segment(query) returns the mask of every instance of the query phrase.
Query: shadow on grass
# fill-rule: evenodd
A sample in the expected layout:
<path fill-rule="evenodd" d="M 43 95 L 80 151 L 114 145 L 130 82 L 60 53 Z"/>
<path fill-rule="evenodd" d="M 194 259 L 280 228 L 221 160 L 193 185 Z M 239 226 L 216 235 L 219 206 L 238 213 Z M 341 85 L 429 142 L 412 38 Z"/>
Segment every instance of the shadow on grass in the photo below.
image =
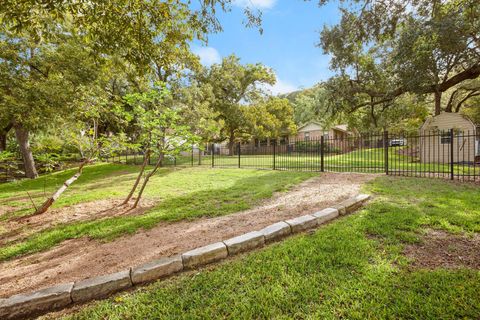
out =
<path fill-rule="evenodd" d="M 73 184 L 68 189 L 54 204 L 54 208 L 77 204 L 83 201 L 89 201 L 88 194 L 94 194 L 96 190 L 103 189 L 107 190 L 112 189 L 118 190 L 118 186 L 122 185 L 125 190 L 125 198 L 128 193 L 130 187 L 132 187 L 138 172 L 138 168 L 130 166 L 112 164 L 108 164 L 106 168 L 101 165 L 97 165 L 85 168 L 85 171 L 79 179 Z M 18 185 L 11 185 L 9 190 L 22 189 L 15 194 L 24 193 L 26 196 L 17 196 L 1 200 L 0 204 L 10 204 L 14 198 L 15 205 L 18 209 L 9 213 L 0 216 L 0 221 L 4 221 L 12 219 L 21 219 L 28 218 L 35 211 L 34 206 L 31 202 L 27 193 L 28 189 L 24 184 L 29 184 L 32 188 L 42 182 L 37 180 L 27 180 L 18 183 Z M 74 174 L 74 171 L 64 172 L 55 174 L 55 179 L 48 179 L 49 184 L 45 193 L 38 191 L 34 193 L 30 193 L 37 206 L 41 205 L 51 194 L 61 186 L 67 177 Z M 165 169 L 157 172 L 156 176 L 165 176 L 173 171 L 169 169 Z M 130 174 L 132 177 L 125 177 Z M 74 200 L 75 196 L 79 199 Z M 93 197 L 92 201 L 97 199 Z"/>
<path fill-rule="evenodd" d="M 59 188 L 65 181 L 73 176 L 77 171 L 77 169 L 68 169 L 66 170 L 39 177 L 34 180 L 26 179 L 15 182 L 0 184 L 0 198 L 2 199 L 1 203 L 3 203 L 11 197 L 13 192 L 13 197 L 19 200 L 18 193 L 21 192 L 25 192 L 25 198 L 28 198 L 25 191 L 40 193 L 44 187 L 49 190 L 55 190 L 55 188 Z M 131 174 L 138 171 L 138 167 L 115 164 L 98 164 L 85 167 L 83 173 L 74 184 L 79 186 L 91 183 L 96 180 L 105 178 L 112 174 L 121 175 Z"/>

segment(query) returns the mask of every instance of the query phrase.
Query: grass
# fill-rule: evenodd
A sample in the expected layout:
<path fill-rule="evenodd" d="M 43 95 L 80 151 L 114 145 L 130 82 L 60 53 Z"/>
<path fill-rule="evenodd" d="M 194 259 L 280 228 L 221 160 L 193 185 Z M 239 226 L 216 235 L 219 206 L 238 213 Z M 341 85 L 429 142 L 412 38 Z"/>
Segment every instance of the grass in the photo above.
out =
<path fill-rule="evenodd" d="M 110 240 L 125 234 L 131 234 L 142 228 L 151 228 L 161 221 L 168 221 L 225 215 L 250 208 L 263 199 L 270 198 L 275 191 L 283 191 L 300 182 L 315 175 L 311 173 L 246 170 L 234 170 L 195 168 L 176 169 L 162 169 L 150 181 L 145 197 L 159 201 L 154 207 L 139 215 L 130 215 L 67 223 L 53 226 L 19 241 L 7 243 L 0 248 L 0 260 L 10 259 L 22 255 L 46 250 L 68 239 L 84 237 L 106 240 Z M 84 174 L 62 196 L 55 206 L 60 207 L 100 199 L 125 197 L 136 176 L 135 173 L 138 167 L 114 164 L 101 164 L 85 168 Z M 0 186 L 4 203 L 10 204 L 16 201 L 8 201 L 8 196 L 15 196 L 28 190 L 33 193 L 38 193 L 43 187 L 42 179 L 34 181 L 23 181 Z M 49 192 L 61 185 L 65 178 L 71 175 L 72 171 L 49 175 L 47 188 Z M 13 215 L 25 214 L 25 210 L 21 210 Z"/>
<path fill-rule="evenodd" d="M 123 195 L 133 181 L 138 168 L 119 164 L 99 164 L 92 166 L 86 167 L 81 177 L 68 189 L 64 195 L 55 202 L 54 207 L 60 207 L 75 204 L 82 202 L 117 197 Z M 0 205 L 6 205 L 17 208 L 17 214 L 31 212 L 32 205 L 28 198 L 27 191 L 31 196 L 38 206 L 49 196 L 61 186 L 63 182 L 75 174 L 76 169 L 69 169 L 64 171 L 56 172 L 51 174 L 43 175 L 39 178 L 34 180 L 24 179 L 9 183 L 0 184 Z M 118 183 L 123 181 L 126 184 L 119 187 Z M 2 215 L 1 219 L 6 219 L 9 215 Z"/>
<path fill-rule="evenodd" d="M 480 232 L 480 192 L 477 186 L 466 184 L 462 185 L 439 180 L 381 177 L 368 184 L 365 189 L 376 197 L 360 212 L 337 220 L 308 235 L 300 235 L 258 251 L 197 271 L 188 273 L 90 305 L 73 314 L 67 315 L 65 319 L 266 319 L 477 319 L 480 312 L 480 271 L 463 268 L 450 270 L 444 269 L 427 270 L 410 268 L 410 261 L 401 253 L 405 244 L 419 242 L 427 227 L 469 235 Z"/>

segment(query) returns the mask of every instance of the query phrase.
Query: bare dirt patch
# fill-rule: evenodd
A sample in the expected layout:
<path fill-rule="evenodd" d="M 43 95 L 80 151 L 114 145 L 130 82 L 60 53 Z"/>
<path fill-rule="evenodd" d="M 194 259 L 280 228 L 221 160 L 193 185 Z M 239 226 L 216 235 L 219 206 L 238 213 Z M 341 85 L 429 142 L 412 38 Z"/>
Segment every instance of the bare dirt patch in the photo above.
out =
<path fill-rule="evenodd" d="M 423 268 L 427 269 L 444 268 L 452 269 L 459 268 L 465 268 L 480 269 L 480 235 L 477 234 L 472 237 L 468 237 L 460 235 L 453 235 L 443 231 L 429 230 L 423 239 L 421 243 L 407 246 L 405 249 L 404 254 L 412 260 L 412 266 L 415 268 Z"/>
<path fill-rule="evenodd" d="M 96 220 L 108 217 L 142 214 L 148 209 L 154 206 L 158 201 L 150 199 L 142 199 L 139 207 L 134 209 L 125 206 L 121 206 L 122 200 L 107 200 L 102 200 L 86 202 L 75 205 L 59 208 L 50 209 L 45 213 L 28 217 L 22 217 L 19 219 L 11 218 L 8 220 L 0 222 L 0 226 L 8 232 L 0 233 L 0 245 L 4 245 L 9 242 L 21 240 L 35 233 L 59 224 L 79 221 Z"/>
<path fill-rule="evenodd" d="M 363 174 L 340 174 L 326 173 L 299 184 L 288 192 L 278 193 L 255 208 L 226 216 L 168 223 L 161 223 L 152 229 L 140 231 L 133 235 L 123 237 L 111 242 L 105 243 L 85 238 L 66 241 L 51 250 L 0 263 L 0 298 L 21 292 L 27 292 L 55 284 L 69 282 L 118 271 L 161 257 L 170 256 L 210 243 L 227 239 L 249 231 L 260 229 L 275 222 L 320 210 L 359 193 L 361 185 L 376 176 Z"/>

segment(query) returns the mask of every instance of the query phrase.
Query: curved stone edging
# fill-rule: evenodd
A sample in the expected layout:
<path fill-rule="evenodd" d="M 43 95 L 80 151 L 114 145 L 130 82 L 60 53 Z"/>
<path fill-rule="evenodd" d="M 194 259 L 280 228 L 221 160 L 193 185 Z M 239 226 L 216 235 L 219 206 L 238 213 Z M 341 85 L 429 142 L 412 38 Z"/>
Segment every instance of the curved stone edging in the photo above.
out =
<path fill-rule="evenodd" d="M 289 235 L 315 228 L 339 216 L 353 212 L 362 206 L 371 196 L 365 194 L 361 194 L 344 201 L 332 207 L 321 210 L 310 215 L 306 215 L 273 224 L 257 231 L 253 231 L 230 239 L 200 247 L 176 256 L 151 261 L 139 266 L 127 269 L 123 271 L 78 281 L 74 283 L 62 284 L 46 288 L 27 294 L 19 294 L 0 300 L 0 319 L 16 319 L 29 317 L 42 314 L 64 308 L 74 303 L 81 303 L 105 297 L 136 285 L 161 279 L 185 270 L 193 269 L 206 264 L 218 261 L 239 253 L 252 250 L 281 239 Z"/>

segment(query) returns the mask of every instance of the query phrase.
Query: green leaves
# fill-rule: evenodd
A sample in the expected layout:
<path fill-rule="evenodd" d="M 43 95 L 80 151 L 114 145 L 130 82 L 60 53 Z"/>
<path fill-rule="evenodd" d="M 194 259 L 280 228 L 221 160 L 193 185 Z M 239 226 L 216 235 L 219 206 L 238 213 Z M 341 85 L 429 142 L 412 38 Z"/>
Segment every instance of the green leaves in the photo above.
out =
<path fill-rule="evenodd" d="M 200 140 L 185 123 L 180 115 L 179 110 L 174 109 L 172 106 L 165 103 L 165 98 L 169 96 L 169 92 L 164 84 L 158 83 L 155 87 L 146 92 L 129 94 L 124 97 L 127 104 L 133 107 L 130 117 L 134 119 L 138 134 L 137 141 L 141 147 L 166 156 L 175 156 L 186 150 L 191 149 L 192 144 L 196 143 Z"/>
<path fill-rule="evenodd" d="M 342 19 L 338 25 L 324 28 L 321 34 L 320 45 L 324 51 L 332 56 L 331 65 L 337 72 L 336 78 L 330 81 L 334 90 L 344 100 L 344 106 L 351 110 L 362 108 L 382 109 L 395 107 L 394 99 L 408 92 L 420 95 L 436 94 L 437 98 L 443 93 L 451 89 L 457 89 L 470 79 L 478 78 L 480 74 L 480 19 L 478 19 L 480 8 L 479 2 L 474 0 L 462 0 L 442 2 L 425 0 L 415 1 L 393 1 L 383 0 L 371 2 L 365 1 L 342 1 Z M 440 103 L 446 103 L 438 98 L 435 108 L 436 114 L 441 111 Z M 449 105 L 442 108 L 448 112 L 453 112 Z"/>
<path fill-rule="evenodd" d="M 246 114 L 250 111 L 246 105 L 259 105 L 265 102 L 268 96 L 266 89 L 266 85 L 270 85 L 275 83 L 276 79 L 274 72 L 270 69 L 260 64 L 250 64 L 242 65 L 238 57 L 232 55 L 223 59 L 222 63 L 212 65 L 209 69 L 205 69 L 198 77 L 198 82 L 203 86 L 210 87 L 212 98 L 210 105 L 211 109 L 218 114 L 216 121 L 221 125 L 222 131 L 219 140 L 229 139 L 230 143 L 233 143 L 233 139 L 245 133 L 254 133 L 249 129 L 256 125 L 252 123 L 252 118 Z M 262 116 L 267 115 L 257 111 L 257 115 Z"/>

